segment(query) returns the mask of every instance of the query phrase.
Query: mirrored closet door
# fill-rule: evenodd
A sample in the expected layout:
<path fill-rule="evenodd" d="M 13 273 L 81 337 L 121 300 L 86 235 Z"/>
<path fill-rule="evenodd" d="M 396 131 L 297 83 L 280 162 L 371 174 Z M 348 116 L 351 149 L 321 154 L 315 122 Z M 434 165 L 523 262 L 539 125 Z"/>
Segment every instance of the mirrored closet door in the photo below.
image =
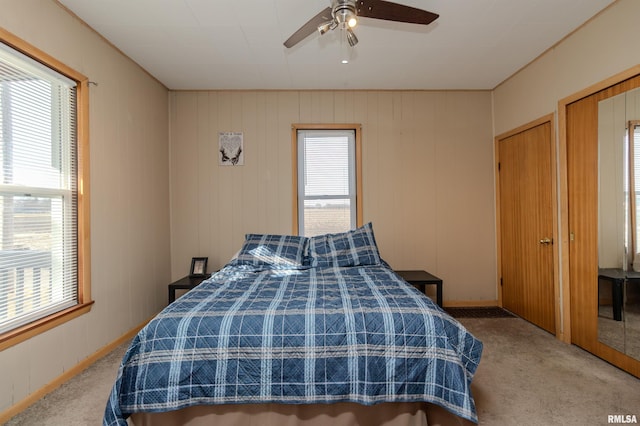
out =
<path fill-rule="evenodd" d="M 635 359 L 640 359 L 640 89 L 633 89 L 598 102 L 598 341 Z"/>
<path fill-rule="evenodd" d="M 559 102 L 559 122 L 565 126 L 560 141 L 564 158 L 561 164 L 566 181 L 566 191 L 561 191 L 562 209 L 567 218 L 562 220 L 562 255 L 568 278 L 563 285 L 563 306 L 569 307 L 567 322 L 571 342 L 640 378 L 640 358 L 639 341 L 640 319 L 638 315 L 640 298 L 640 247 L 640 116 L 640 65 L 620 75 L 602 82 Z"/>

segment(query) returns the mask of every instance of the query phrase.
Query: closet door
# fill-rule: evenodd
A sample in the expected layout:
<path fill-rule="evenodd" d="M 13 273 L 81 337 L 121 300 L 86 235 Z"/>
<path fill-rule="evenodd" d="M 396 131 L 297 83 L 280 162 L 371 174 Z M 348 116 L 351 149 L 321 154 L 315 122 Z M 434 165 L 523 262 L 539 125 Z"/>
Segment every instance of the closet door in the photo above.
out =
<path fill-rule="evenodd" d="M 571 315 L 571 338 L 572 342 L 594 353 L 597 342 L 597 327 L 598 307 L 597 292 L 598 270 L 598 243 L 597 238 L 598 218 L 598 102 L 600 97 L 593 95 L 567 106 L 566 112 L 567 140 L 567 151 L 568 211 L 570 239 L 569 252 L 569 266 L 571 285 L 570 309 Z"/>
<path fill-rule="evenodd" d="M 640 378 L 640 360 L 629 356 L 625 352 L 608 345 L 600 339 L 598 327 L 599 319 L 598 315 L 599 295 L 598 287 L 599 265 L 599 249 L 598 245 L 599 231 L 599 180 L 600 176 L 599 143 L 599 102 L 640 87 L 640 74 L 614 84 L 610 79 L 600 84 L 604 88 L 590 93 L 580 93 L 573 96 L 574 100 L 563 100 L 559 108 L 565 109 L 566 133 L 565 139 L 566 151 L 567 204 L 568 255 L 571 342 L 587 350 Z"/>
<path fill-rule="evenodd" d="M 502 301 L 503 307 L 553 334 L 556 334 L 555 315 L 554 265 L 553 234 L 554 224 L 552 158 L 552 128 L 550 122 L 548 121 L 506 137 L 498 139 L 499 176 L 501 269 Z"/>

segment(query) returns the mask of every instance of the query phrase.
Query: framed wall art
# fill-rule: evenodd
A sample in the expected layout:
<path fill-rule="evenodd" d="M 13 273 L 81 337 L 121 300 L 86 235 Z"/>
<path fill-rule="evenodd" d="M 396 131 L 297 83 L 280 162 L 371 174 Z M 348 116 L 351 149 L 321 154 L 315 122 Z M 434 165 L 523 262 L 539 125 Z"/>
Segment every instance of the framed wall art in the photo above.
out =
<path fill-rule="evenodd" d="M 243 134 L 242 132 L 219 132 L 219 165 L 224 166 L 239 166 L 244 165 L 244 157 Z"/>

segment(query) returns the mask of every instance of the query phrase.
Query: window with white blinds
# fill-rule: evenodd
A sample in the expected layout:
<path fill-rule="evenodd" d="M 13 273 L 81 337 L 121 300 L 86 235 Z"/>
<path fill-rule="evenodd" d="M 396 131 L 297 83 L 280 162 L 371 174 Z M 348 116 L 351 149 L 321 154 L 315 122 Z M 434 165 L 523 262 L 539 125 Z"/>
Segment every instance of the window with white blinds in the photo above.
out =
<path fill-rule="evenodd" d="M 344 232 L 357 226 L 356 145 L 355 129 L 337 129 L 333 130 L 314 129 L 302 130 L 297 130 L 297 149 L 298 159 L 297 163 L 298 203 L 298 235 L 311 236 L 326 233 Z"/>
<path fill-rule="evenodd" d="M 0 334 L 78 304 L 77 204 L 76 83 L 64 76 L 0 42 L 0 161 L 2 166 L 0 180 Z"/>

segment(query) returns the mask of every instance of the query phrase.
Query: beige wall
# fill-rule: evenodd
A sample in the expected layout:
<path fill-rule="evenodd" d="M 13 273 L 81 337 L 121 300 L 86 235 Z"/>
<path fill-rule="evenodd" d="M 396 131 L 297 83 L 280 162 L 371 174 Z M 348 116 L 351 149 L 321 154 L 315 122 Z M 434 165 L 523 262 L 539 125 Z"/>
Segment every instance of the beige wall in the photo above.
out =
<path fill-rule="evenodd" d="M 640 26 L 637 21 L 640 14 L 640 0 L 619 0 L 592 20 L 494 90 L 494 123 L 496 135 L 506 132 L 557 110 L 558 101 L 634 66 L 640 64 L 640 50 L 637 45 L 640 38 Z"/>
<path fill-rule="evenodd" d="M 397 269 L 423 268 L 444 279 L 444 301 L 496 301 L 495 217 L 491 115 L 491 97 L 490 92 L 362 91 L 203 91 L 199 92 L 173 92 L 170 96 L 171 156 L 171 219 L 172 275 L 176 279 L 187 274 L 192 256 L 209 256 L 210 269 L 220 268 L 241 246 L 245 232 L 292 233 L 292 182 L 291 125 L 295 123 L 358 123 L 362 124 L 364 222 L 372 221 L 382 257 Z M 219 167 L 217 163 L 218 132 L 244 132 L 245 166 Z"/>
<path fill-rule="evenodd" d="M 0 412 L 19 402 L 106 345 L 112 342 L 153 315 L 166 304 L 166 285 L 170 277 L 168 121 L 168 90 L 152 78 L 51 0 L 0 0 L 0 26 L 85 75 L 99 85 L 90 87 L 90 110 L 92 295 L 95 303 L 90 313 L 8 349 L 0 352 Z"/>

